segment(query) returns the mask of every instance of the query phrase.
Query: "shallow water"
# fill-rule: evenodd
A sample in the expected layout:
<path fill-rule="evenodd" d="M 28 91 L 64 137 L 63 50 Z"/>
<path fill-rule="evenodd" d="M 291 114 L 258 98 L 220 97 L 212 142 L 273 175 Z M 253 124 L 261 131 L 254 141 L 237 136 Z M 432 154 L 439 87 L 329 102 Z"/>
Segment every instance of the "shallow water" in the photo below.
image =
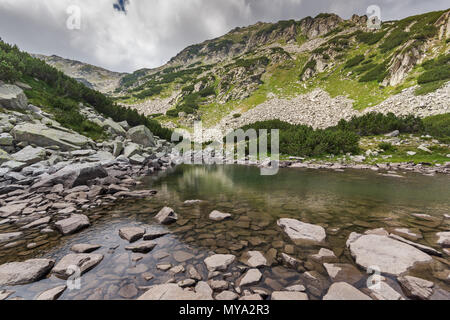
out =
<path fill-rule="evenodd" d="M 26 233 L 23 244 L 11 249 L 0 249 L 0 263 L 29 259 L 35 257 L 51 257 L 57 261 L 70 252 L 70 247 L 77 243 L 99 244 L 103 247 L 94 253 L 104 254 L 104 260 L 96 267 L 82 276 L 80 290 L 66 290 L 60 299 L 112 299 L 135 298 L 145 292 L 145 288 L 118 291 L 127 285 L 142 287 L 163 283 L 173 278 L 177 281 L 189 278 L 184 272 L 176 275 L 158 270 L 156 264 L 194 265 L 206 280 L 208 275 L 203 261 L 211 252 L 235 254 L 238 258 L 247 250 L 257 250 L 266 253 L 275 248 L 279 254 L 284 252 L 305 262 L 305 268 L 324 275 L 321 288 L 307 287 L 310 298 L 319 299 L 325 294 L 330 282 L 323 267 L 307 258 L 322 247 L 312 246 L 303 247 L 293 246 L 291 242 L 280 230 L 275 221 L 282 217 L 294 218 L 306 222 L 321 225 L 327 230 L 327 241 L 325 247 L 333 250 L 341 263 L 356 264 L 344 245 L 350 233 L 383 227 L 389 229 L 403 227 L 422 233 L 423 239 L 415 241 L 442 251 L 436 244 L 435 232 L 450 230 L 450 219 L 444 219 L 444 214 L 449 214 L 450 202 L 450 176 L 429 177 L 411 174 L 402 179 L 382 176 L 374 172 L 356 171 L 337 172 L 296 169 L 283 169 L 275 176 L 260 176 L 258 167 L 234 166 L 181 166 L 157 176 L 143 178 L 141 188 L 158 190 L 157 197 L 145 200 L 122 201 L 113 206 L 94 210 L 87 213 L 92 223 L 91 227 L 73 236 L 43 235 L 37 230 Z M 140 261 L 133 261 L 138 255 L 124 251 L 128 243 L 119 237 L 118 230 L 125 226 L 143 226 L 147 228 L 169 229 L 172 234 L 156 240 L 157 246 L 152 252 L 142 256 Z M 250 287 L 258 287 L 273 291 L 295 284 L 304 282 L 300 272 L 275 263 L 272 267 L 262 268 L 263 278 L 259 284 Z M 439 279 L 448 271 L 450 262 L 447 255 L 426 269 L 416 270 L 412 274 L 434 281 L 438 290 L 449 291 L 449 284 Z M 66 283 L 66 281 L 51 277 L 33 284 L 8 288 L 17 292 L 9 298 L 17 296 L 32 300 L 40 292 Z M 153 220 L 154 215 L 164 206 L 170 206 L 178 213 L 179 219 L 177 223 L 166 227 L 156 225 Z M 234 217 L 229 221 L 215 222 L 208 220 L 208 214 L 214 210 L 231 213 Z M 230 268 L 226 281 L 234 282 L 241 274 L 240 264 L 238 260 Z M 26 244 L 30 242 L 42 243 L 41 247 L 27 251 Z M 414 213 L 431 215 L 434 219 L 424 220 L 413 217 Z M 203 199 L 201 204 L 185 205 L 184 200 Z M 366 277 L 354 286 L 363 289 L 366 285 Z M 147 282 L 141 275 L 147 272 L 155 277 Z M 396 289 L 401 290 L 394 279 L 389 279 L 389 283 Z M 2 226 L 0 232 L 8 232 L 7 227 Z M 433 298 L 443 298 L 438 293 Z"/>

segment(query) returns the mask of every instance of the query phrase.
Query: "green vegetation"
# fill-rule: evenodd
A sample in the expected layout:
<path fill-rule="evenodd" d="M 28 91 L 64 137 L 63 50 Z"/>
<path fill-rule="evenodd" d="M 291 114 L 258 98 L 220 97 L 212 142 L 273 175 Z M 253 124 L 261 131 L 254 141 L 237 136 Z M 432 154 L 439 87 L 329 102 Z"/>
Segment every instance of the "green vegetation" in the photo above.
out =
<path fill-rule="evenodd" d="M 386 152 L 394 152 L 398 149 L 390 143 L 386 142 L 383 142 L 379 144 L 378 147 Z"/>
<path fill-rule="evenodd" d="M 446 114 L 439 115 L 428 117 L 424 119 L 423 118 L 424 130 L 425 133 L 437 138 L 442 141 L 446 143 L 450 143 L 450 113 Z"/>
<path fill-rule="evenodd" d="M 422 86 L 416 90 L 416 95 L 425 94 L 431 92 L 441 87 L 444 83 L 450 79 L 450 54 L 442 55 L 434 59 L 429 60 L 423 63 L 422 66 L 425 72 L 421 74 L 418 78 L 417 82 Z"/>
<path fill-rule="evenodd" d="M 299 77 L 301 80 L 308 69 L 315 70 L 316 64 L 317 64 L 316 60 L 312 59 L 306 63 L 301 72 Z"/>
<path fill-rule="evenodd" d="M 348 60 L 344 66 L 344 68 L 348 69 L 349 68 L 359 65 L 365 58 L 365 56 L 361 54 L 360 54 Z"/>
<path fill-rule="evenodd" d="M 382 82 L 387 75 L 388 74 L 387 67 L 387 62 L 384 62 L 377 65 L 369 65 L 374 67 L 373 68 L 362 76 L 359 80 L 361 82 L 367 82 L 376 80 L 378 82 Z"/>
<path fill-rule="evenodd" d="M 358 31 L 356 34 L 356 39 L 360 42 L 370 45 L 373 45 L 379 42 L 387 33 L 387 31 L 373 32 L 368 32 Z"/>
<path fill-rule="evenodd" d="M 87 87 L 40 60 L 32 57 L 27 53 L 20 51 L 17 47 L 7 44 L 0 40 L 0 52 L 2 64 L 7 65 L 15 69 L 17 73 L 17 78 L 31 85 L 33 89 L 25 91 L 31 103 L 45 107 L 57 117 L 58 121 L 75 130 L 81 133 L 91 135 L 92 138 L 99 138 L 99 129 L 91 122 L 78 115 L 78 103 L 84 103 L 92 106 L 100 113 L 118 122 L 126 120 L 131 126 L 146 125 L 154 134 L 166 139 L 170 139 L 171 135 L 171 131 L 162 127 L 159 123 L 140 114 L 135 110 L 122 107 L 114 103 L 111 99 L 96 91 Z M 17 79 L 12 79 L 9 73 L 0 73 L 0 80 L 11 82 Z"/>

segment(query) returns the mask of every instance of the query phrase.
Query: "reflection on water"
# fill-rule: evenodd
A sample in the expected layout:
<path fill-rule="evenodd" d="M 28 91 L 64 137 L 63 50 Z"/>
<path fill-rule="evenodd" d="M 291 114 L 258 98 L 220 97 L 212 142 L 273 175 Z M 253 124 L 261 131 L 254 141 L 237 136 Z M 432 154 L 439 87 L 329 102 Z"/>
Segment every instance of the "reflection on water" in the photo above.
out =
<path fill-rule="evenodd" d="M 164 283 L 170 280 L 178 281 L 188 278 L 184 273 L 174 274 L 156 269 L 157 264 L 194 265 L 206 280 L 208 275 L 202 260 L 210 253 L 232 253 L 239 257 L 247 250 L 258 250 L 265 253 L 288 253 L 304 262 L 303 270 L 293 270 L 281 266 L 277 261 L 273 261 L 273 266 L 263 269 L 263 278 L 258 287 L 271 291 L 301 282 L 301 271 L 310 270 L 323 274 L 326 284 L 321 289 L 307 288 L 311 298 L 320 298 L 325 292 L 330 283 L 322 266 L 311 261 L 308 256 L 317 252 L 320 247 L 295 247 L 280 231 L 275 222 L 281 217 L 293 218 L 323 226 L 327 231 L 327 246 L 337 254 L 340 262 L 354 264 L 353 259 L 345 248 L 345 242 L 351 232 L 383 227 L 389 230 L 402 227 L 424 235 L 418 242 L 439 249 L 435 243 L 435 232 L 449 230 L 449 221 L 444 219 L 450 208 L 450 178 L 446 176 L 427 177 L 419 175 L 409 175 L 403 179 L 384 177 L 372 172 L 350 171 L 343 173 L 293 169 L 283 169 L 275 176 L 260 176 L 259 168 L 240 166 L 181 166 L 159 176 L 148 177 L 143 180 L 142 188 L 152 188 L 158 190 L 158 195 L 152 199 L 120 202 L 113 207 L 98 209 L 88 213 L 93 224 L 89 229 L 69 237 L 43 235 L 36 231 L 28 231 L 22 244 L 15 248 L 0 249 L 1 263 L 27 259 L 33 257 L 51 257 L 58 260 L 70 252 L 70 247 L 76 243 L 101 244 L 102 248 L 95 253 L 103 253 L 105 258 L 98 266 L 83 276 L 81 290 L 65 291 L 60 299 L 113 299 L 136 298 L 150 285 Z M 120 227 L 137 225 L 152 228 L 169 228 L 172 234 L 156 240 L 158 246 L 150 253 L 145 255 L 131 254 L 124 249 L 128 244 L 117 235 Z M 434 262 L 430 269 L 417 271 L 417 275 L 435 282 L 439 288 L 448 291 L 448 286 L 442 279 L 448 271 L 448 256 Z M 51 277 L 34 284 L 12 288 L 17 296 L 31 299 L 41 291 L 61 285 L 64 281 Z M 164 206 L 170 206 L 179 214 L 179 222 L 167 227 L 154 225 L 153 216 Z M 233 219 L 219 223 L 210 221 L 207 216 L 213 209 L 233 214 Z M 231 268 L 227 281 L 234 282 L 240 275 L 240 263 L 236 262 Z M 26 244 L 30 242 L 43 243 L 35 250 L 26 250 Z M 201 204 L 185 205 L 184 200 L 203 199 Z M 414 213 L 428 214 L 433 218 L 425 220 L 414 217 Z M 365 284 L 365 278 L 355 285 L 362 289 Z M 393 281 L 392 286 L 398 289 L 398 285 Z M 0 233 L 8 230 L 0 227 Z"/>

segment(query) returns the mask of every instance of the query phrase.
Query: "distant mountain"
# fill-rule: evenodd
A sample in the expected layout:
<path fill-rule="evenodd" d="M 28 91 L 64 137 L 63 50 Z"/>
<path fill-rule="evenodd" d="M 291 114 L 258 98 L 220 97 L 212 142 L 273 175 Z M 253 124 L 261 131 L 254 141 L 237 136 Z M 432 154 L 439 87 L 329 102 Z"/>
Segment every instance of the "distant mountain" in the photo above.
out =
<path fill-rule="evenodd" d="M 55 55 L 49 56 L 34 54 L 33 57 L 43 60 L 47 63 L 87 86 L 103 93 L 112 93 L 119 85 L 120 79 L 124 77 L 126 73 L 113 72 L 102 68 L 78 61 L 63 58 Z"/>

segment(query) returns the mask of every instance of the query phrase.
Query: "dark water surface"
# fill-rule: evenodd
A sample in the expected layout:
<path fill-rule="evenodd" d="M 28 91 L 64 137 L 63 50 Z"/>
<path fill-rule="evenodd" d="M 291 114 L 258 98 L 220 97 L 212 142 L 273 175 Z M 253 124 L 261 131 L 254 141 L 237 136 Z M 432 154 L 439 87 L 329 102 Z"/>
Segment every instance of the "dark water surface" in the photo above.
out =
<path fill-rule="evenodd" d="M 177 281 L 189 278 L 185 273 L 175 274 L 156 269 L 156 264 L 194 265 L 206 280 L 207 274 L 203 261 L 211 252 L 235 254 L 238 258 L 249 249 L 266 253 L 275 248 L 278 254 L 287 253 L 305 263 L 305 268 L 324 275 L 325 289 L 307 291 L 311 299 L 321 298 L 330 284 L 324 267 L 307 259 L 309 255 L 317 253 L 321 246 L 297 247 L 282 233 L 276 223 L 279 218 L 286 217 L 323 226 L 327 232 L 326 247 L 333 250 L 339 258 L 339 263 L 356 264 L 344 245 L 350 233 L 383 227 L 390 231 L 396 228 L 408 228 L 423 235 L 417 242 L 441 250 L 436 244 L 436 232 L 450 230 L 450 221 L 444 218 L 444 214 L 450 214 L 450 176 L 431 177 L 411 174 L 402 179 L 382 176 L 374 172 L 356 171 L 337 172 L 296 169 L 283 169 L 275 176 L 261 176 L 258 167 L 234 166 L 181 166 L 157 176 L 144 178 L 139 188 L 158 190 L 158 195 L 150 199 L 118 202 L 112 207 L 97 209 L 87 213 L 92 223 L 91 227 L 73 236 L 43 235 L 36 231 L 27 231 L 23 244 L 11 249 L 0 249 L 1 263 L 39 257 L 51 257 L 57 261 L 70 252 L 70 247 L 77 243 L 99 244 L 103 247 L 94 253 L 104 254 L 104 260 L 96 267 L 82 276 L 80 290 L 66 290 L 60 299 L 112 299 L 135 298 L 144 292 L 146 286 L 163 283 L 171 279 Z M 129 244 L 118 236 L 118 229 L 129 226 L 143 226 L 148 229 L 168 229 L 173 233 L 156 240 L 157 246 L 153 251 L 145 255 L 132 254 L 124 249 Z M 252 286 L 272 291 L 302 282 L 301 273 L 276 263 L 272 267 L 262 268 L 263 277 L 260 284 Z M 428 270 L 417 271 L 417 275 L 434 282 L 436 287 L 448 292 L 450 288 L 444 280 L 450 265 L 448 255 L 434 262 Z M 33 284 L 7 288 L 16 292 L 12 297 L 33 298 L 43 291 L 66 283 L 53 276 Z M 164 206 L 169 206 L 178 213 L 179 219 L 177 223 L 167 227 L 154 224 L 153 216 Z M 231 213 L 234 219 L 221 222 L 209 221 L 208 214 L 214 210 Z M 239 277 L 242 264 L 237 261 L 230 268 L 226 280 L 233 282 Z M 426 220 L 414 218 L 413 213 L 428 214 L 434 218 Z M 43 244 L 38 249 L 26 250 L 26 244 L 32 242 Z M 185 205 L 184 200 L 205 200 L 200 204 Z M 365 288 L 365 279 L 355 285 L 359 288 Z M 390 284 L 400 292 L 398 284 L 392 280 Z M 151 274 L 155 277 L 148 282 L 144 277 Z M 6 227 L 0 227 L 0 232 L 9 232 Z"/>

